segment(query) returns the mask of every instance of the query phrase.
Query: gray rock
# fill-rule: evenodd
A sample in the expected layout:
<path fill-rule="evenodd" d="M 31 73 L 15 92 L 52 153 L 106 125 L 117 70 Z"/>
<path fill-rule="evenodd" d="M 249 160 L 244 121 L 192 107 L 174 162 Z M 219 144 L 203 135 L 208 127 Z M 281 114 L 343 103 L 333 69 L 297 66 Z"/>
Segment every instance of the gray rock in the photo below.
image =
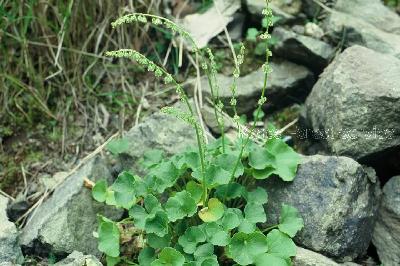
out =
<path fill-rule="evenodd" d="M 312 22 L 309 22 L 305 24 L 304 29 L 304 35 L 312 37 L 316 39 L 320 39 L 324 36 L 324 32 L 321 27 L 317 24 Z"/>
<path fill-rule="evenodd" d="M 0 195 L 0 264 L 4 263 L 17 264 L 22 263 L 24 260 L 18 241 L 18 236 L 19 234 L 16 227 L 13 223 L 8 220 L 6 209 L 8 204 L 8 199 Z"/>
<path fill-rule="evenodd" d="M 215 0 L 213 6 L 203 13 L 197 13 L 188 15 L 184 17 L 181 23 L 184 28 L 188 31 L 195 41 L 198 47 L 199 48 L 203 48 L 207 45 L 209 41 L 223 31 L 228 24 L 233 21 L 235 12 L 242 6 L 240 0 Z M 187 47 L 193 48 L 191 44 L 187 43 Z"/>
<path fill-rule="evenodd" d="M 302 102 L 308 94 L 314 82 L 313 73 L 306 68 L 287 61 L 276 61 L 271 63 L 271 67 L 273 71 L 268 80 L 268 84 L 266 92 L 267 101 L 265 105 L 265 109 L 275 109 L 288 106 L 294 103 Z M 264 74 L 261 69 L 238 79 L 237 86 L 237 109 L 240 114 L 249 112 L 255 109 L 260 96 L 264 81 Z M 231 92 L 230 87 L 232 83 L 232 77 L 228 77 L 218 73 L 217 78 L 220 88 L 219 95 L 222 101 L 228 106 L 231 98 Z M 211 92 L 206 78 L 202 78 L 201 83 L 203 91 L 205 97 L 211 97 Z"/>
<path fill-rule="evenodd" d="M 325 31 L 333 40 L 346 46 L 350 46 L 358 44 L 379 52 L 393 55 L 400 58 L 400 35 L 390 33 L 386 32 L 363 20 L 352 15 L 335 11 L 332 11 L 324 23 Z"/>
<path fill-rule="evenodd" d="M 383 189 L 383 195 L 380 209 L 379 209 L 377 222 L 375 226 L 373 237 L 373 242 L 377 250 L 381 262 L 386 266 L 395 266 L 400 265 L 400 176 L 397 176 L 390 179 L 385 185 Z"/>
<path fill-rule="evenodd" d="M 267 211 L 272 219 L 271 223 L 275 222 L 282 203 L 292 205 L 298 209 L 304 220 L 305 227 L 296 236 L 295 240 L 299 245 L 340 261 L 350 261 L 362 255 L 366 252 L 372 237 L 372 231 L 378 206 L 380 191 L 379 185 L 376 180 L 375 172 L 370 168 L 364 168 L 354 160 L 346 157 L 339 157 L 315 155 L 315 156 L 304 157 L 293 182 L 284 182 L 277 178 L 271 178 L 259 184 L 267 189 L 269 196 Z"/>
<path fill-rule="evenodd" d="M 275 28 L 272 34 L 277 39 L 277 43 L 274 47 L 274 53 L 281 57 L 302 65 L 304 65 L 316 72 L 321 72 L 328 64 L 335 54 L 335 50 L 328 44 L 320 40 L 315 39 L 311 37 L 306 36 L 297 34 L 291 31 L 287 30 L 283 28 Z"/>
<path fill-rule="evenodd" d="M 400 34 L 400 16 L 385 6 L 381 0 L 336 0 L 336 3 L 334 7 L 337 11 L 343 12 L 355 17 L 359 18 L 371 24 L 375 27 L 383 31 L 391 33 Z"/>
<path fill-rule="evenodd" d="M 355 46 L 347 49 L 340 55 L 327 67 L 319 80 L 315 85 L 306 101 L 305 108 L 306 118 L 313 132 L 319 133 L 323 143 L 325 143 L 330 151 L 337 155 L 345 155 L 363 161 L 375 157 L 379 154 L 400 146 L 400 86 L 400 60 L 391 56 L 378 53 L 360 46 Z"/>
<path fill-rule="evenodd" d="M 144 153 L 150 149 L 159 149 L 164 151 L 169 156 L 185 150 L 188 147 L 196 147 L 197 143 L 194 128 L 186 123 L 174 117 L 158 112 L 146 118 L 144 122 L 139 124 L 131 129 L 124 137 L 129 142 L 129 146 L 126 152 L 123 152 L 120 157 L 124 169 L 132 169 L 137 170 L 140 168 L 137 162 L 143 157 Z"/>
<path fill-rule="evenodd" d="M 212 132 L 219 134 L 221 133 L 221 130 L 219 126 L 215 115 L 214 108 L 211 107 L 207 105 L 203 105 L 203 108 L 201 109 L 202 117 L 204 121 L 204 122 Z M 224 128 L 224 132 L 225 132 L 235 127 L 235 123 L 233 119 L 220 115 L 219 116 L 220 119 L 223 118 Z"/>
<path fill-rule="evenodd" d="M 303 0 L 303 12 L 309 16 L 309 17 L 313 18 L 321 16 L 323 16 L 328 12 L 313 0 Z M 332 8 L 336 2 L 338 0 L 320 0 L 318 1 L 326 7 L 331 8 Z"/>
<path fill-rule="evenodd" d="M 46 254 L 51 251 L 56 254 L 64 255 L 75 250 L 90 254 L 101 255 L 97 248 L 97 239 L 93 236 L 93 232 L 97 230 L 97 213 L 101 214 L 114 220 L 118 220 L 122 215 L 122 211 L 97 202 L 92 199 L 91 191 L 83 186 L 85 177 L 95 180 L 102 179 L 112 179 L 110 171 L 104 160 L 100 157 L 96 157 L 85 164 L 73 174 L 64 181 L 43 204 L 38 207 L 24 228 L 21 237 L 21 244 L 28 250 L 37 254 Z"/>
<path fill-rule="evenodd" d="M 295 15 L 297 15 L 301 8 L 301 1 L 297 0 L 291 1 L 292 0 L 286 1 L 290 3 L 285 3 L 285 1 L 280 0 L 274 0 L 270 5 L 274 16 L 280 17 L 280 20 L 276 23 L 277 25 L 289 23 L 293 22 L 297 19 Z M 263 18 L 262 11 L 266 6 L 265 0 L 246 0 L 245 3 L 250 14 L 254 16 L 258 20 Z"/>
<path fill-rule="evenodd" d="M 345 266 L 357 266 L 358 264 L 353 263 L 349 262 L 342 264 L 337 263 L 331 259 L 324 256 L 318 253 L 299 247 L 297 247 L 297 253 L 293 260 L 293 265 L 296 266 L 338 266 L 342 265 Z"/>
<path fill-rule="evenodd" d="M 102 264 L 95 256 L 89 255 L 84 255 L 83 253 L 76 251 L 72 252 L 68 257 L 61 261 L 54 264 L 54 266 L 102 266 Z"/>

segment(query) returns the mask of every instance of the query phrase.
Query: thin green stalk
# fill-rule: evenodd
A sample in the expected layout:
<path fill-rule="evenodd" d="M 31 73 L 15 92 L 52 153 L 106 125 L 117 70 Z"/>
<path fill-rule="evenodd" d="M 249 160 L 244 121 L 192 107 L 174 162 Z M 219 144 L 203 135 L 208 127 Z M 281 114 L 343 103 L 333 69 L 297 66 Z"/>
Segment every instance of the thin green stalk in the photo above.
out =
<path fill-rule="evenodd" d="M 278 228 L 279 225 L 277 224 L 275 225 L 273 225 L 262 230 L 263 234 L 264 233 L 273 229 Z"/>
<path fill-rule="evenodd" d="M 214 88 L 213 87 L 209 69 L 205 71 L 207 77 L 209 86 L 211 91 L 211 95 L 213 103 L 214 115 L 221 132 L 221 136 L 222 146 L 223 153 L 225 153 L 225 140 L 224 127 L 223 123 L 221 123 L 218 113 L 219 113 L 217 110 L 217 104 L 218 96 L 215 96 Z"/>
<path fill-rule="evenodd" d="M 235 173 L 240 162 L 245 148 L 248 144 L 250 140 L 250 137 L 253 133 L 255 129 L 257 121 L 266 98 L 265 99 L 265 94 L 268 82 L 269 72 L 269 59 L 271 55 L 271 53 L 268 46 L 269 42 L 268 41 L 269 37 L 267 37 L 266 44 L 267 48 L 266 49 L 266 61 L 264 65 L 263 66 L 264 74 L 265 72 L 263 86 L 261 94 L 256 111 L 256 115 L 251 128 L 244 143 L 242 144 L 240 152 L 231 175 L 231 179 L 233 178 L 234 174 Z M 266 31 L 264 35 L 268 35 L 269 36 L 268 32 L 269 30 L 270 24 L 267 24 L 266 29 Z M 267 5 L 266 8 L 267 12 L 271 12 L 269 10 L 269 0 L 266 0 Z M 267 18 L 272 16 L 272 14 L 266 14 Z"/>

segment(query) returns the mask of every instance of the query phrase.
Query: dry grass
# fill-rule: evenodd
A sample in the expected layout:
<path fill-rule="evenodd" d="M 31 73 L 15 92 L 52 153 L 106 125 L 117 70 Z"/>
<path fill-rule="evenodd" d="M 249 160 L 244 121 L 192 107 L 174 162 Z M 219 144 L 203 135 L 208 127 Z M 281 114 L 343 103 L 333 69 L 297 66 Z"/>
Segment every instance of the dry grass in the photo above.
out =
<path fill-rule="evenodd" d="M 21 168 L 27 170 L 25 174 L 30 178 L 45 170 L 50 165 L 38 165 L 32 170 L 32 164 L 51 159 L 56 156 L 66 160 L 75 161 L 85 155 L 84 151 L 91 150 L 119 129 L 131 126 L 137 119 L 135 115 L 144 92 L 149 93 L 148 82 L 144 81 L 142 69 L 123 61 L 114 62 L 103 56 L 105 51 L 123 48 L 132 48 L 157 55 L 155 61 L 162 63 L 168 43 L 151 40 L 153 32 L 146 27 L 132 25 L 116 30 L 111 29 L 110 22 L 123 14 L 133 12 L 148 12 L 159 14 L 163 0 L 115 0 L 111 1 L 95 0 L 18 0 L 0 0 L 0 167 L 0 189 L 9 189 L 23 179 Z M 39 152 L 41 156 L 30 156 Z"/>

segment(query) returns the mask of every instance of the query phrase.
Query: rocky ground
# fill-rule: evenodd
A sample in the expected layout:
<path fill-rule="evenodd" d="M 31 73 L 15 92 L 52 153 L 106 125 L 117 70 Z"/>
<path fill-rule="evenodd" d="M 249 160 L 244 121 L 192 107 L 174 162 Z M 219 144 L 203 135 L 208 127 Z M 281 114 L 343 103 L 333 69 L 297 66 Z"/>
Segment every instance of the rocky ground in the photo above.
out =
<path fill-rule="evenodd" d="M 400 15 L 377 0 L 358 0 L 292 1 L 274 0 L 273 7 L 276 15 L 280 17 L 273 31 L 276 42 L 272 67 L 274 71 L 270 78 L 265 113 L 284 113 L 286 109 L 296 110 L 294 116 L 299 122 L 285 133 L 285 138 L 305 155 L 293 183 L 285 183 L 273 178 L 259 184 L 269 191 L 269 203 L 266 207 L 273 217 L 283 200 L 298 208 L 305 221 L 305 226 L 296 239 L 299 249 L 293 263 L 298 266 L 343 265 L 375 265 L 396 266 L 400 264 Z M 127 151 L 116 158 L 104 151 L 98 150 L 69 172 L 61 173 L 30 188 L 26 193 L 37 199 L 35 205 L 27 207 L 24 201 L 12 200 L 0 195 L 0 265 L 32 264 L 81 265 L 101 265 L 101 258 L 93 232 L 97 229 L 96 213 L 101 212 L 115 219 L 122 218 L 122 212 L 106 208 L 92 199 L 90 191 L 85 187 L 85 178 L 96 179 L 105 178 L 112 180 L 121 169 L 136 169 L 136 163 L 148 149 L 158 148 L 171 155 L 196 142 L 189 125 L 160 113 L 155 113 L 127 132 L 124 137 L 129 140 Z M 262 85 L 262 70 L 256 70 L 238 79 L 238 109 L 241 114 L 252 114 Z M 264 0 L 231 1 L 224 15 L 231 34 L 240 38 L 240 17 L 249 16 L 256 21 L 260 18 Z M 210 16 L 211 9 L 202 14 L 193 14 L 185 17 L 183 23 L 189 26 L 200 43 L 207 44 L 224 29 L 209 21 L 206 32 L 198 23 Z M 211 133 L 218 135 L 218 130 L 205 102 L 202 116 Z M 220 73 L 221 98 L 227 102 L 230 97 L 228 77 Z M 211 92 L 205 80 L 202 85 L 204 98 Z M 194 89 L 190 83 L 187 87 L 189 93 Z M 16 228 L 15 221 L 23 228 Z M 228 135 L 233 131 L 228 128 Z"/>

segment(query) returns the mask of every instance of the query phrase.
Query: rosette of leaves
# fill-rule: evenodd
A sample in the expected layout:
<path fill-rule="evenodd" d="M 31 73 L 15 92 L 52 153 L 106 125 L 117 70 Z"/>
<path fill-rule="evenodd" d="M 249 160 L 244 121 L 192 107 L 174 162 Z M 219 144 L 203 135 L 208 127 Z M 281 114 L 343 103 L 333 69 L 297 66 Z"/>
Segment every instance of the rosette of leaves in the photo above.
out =
<path fill-rule="evenodd" d="M 261 178 L 267 178 L 273 175 L 279 176 L 285 181 L 293 180 L 300 157 L 281 138 L 269 141 L 262 147 L 252 143 L 240 159 L 239 165 L 233 173 L 235 161 L 239 153 L 239 145 L 229 143 L 223 153 L 220 140 L 210 143 L 206 148 L 206 183 L 202 184 L 202 179 L 198 178 L 200 154 L 193 150 L 188 150 L 169 158 L 165 157 L 161 151 L 155 150 L 148 151 L 140 164 L 147 169 L 147 176 L 140 177 L 128 171 L 121 172 L 113 184 L 109 185 L 103 180 L 97 182 L 92 191 L 93 197 L 98 201 L 127 210 L 128 218 L 115 222 L 103 217 L 99 218 L 98 238 L 99 248 L 107 257 L 107 263 L 111 265 L 121 262 L 127 262 L 143 265 L 217 265 L 228 263 L 243 265 L 291 265 L 291 259 L 296 253 L 296 247 L 292 239 L 303 226 L 303 221 L 296 209 L 288 205 L 282 205 L 279 222 L 264 228 L 268 220 L 264 207 L 268 200 L 267 191 L 255 184 Z M 210 198 L 204 202 L 202 195 L 205 187 Z M 135 250 L 134 255 L 122 251 Z M 131 226 L 136 230 L 128 230 Z"/>

